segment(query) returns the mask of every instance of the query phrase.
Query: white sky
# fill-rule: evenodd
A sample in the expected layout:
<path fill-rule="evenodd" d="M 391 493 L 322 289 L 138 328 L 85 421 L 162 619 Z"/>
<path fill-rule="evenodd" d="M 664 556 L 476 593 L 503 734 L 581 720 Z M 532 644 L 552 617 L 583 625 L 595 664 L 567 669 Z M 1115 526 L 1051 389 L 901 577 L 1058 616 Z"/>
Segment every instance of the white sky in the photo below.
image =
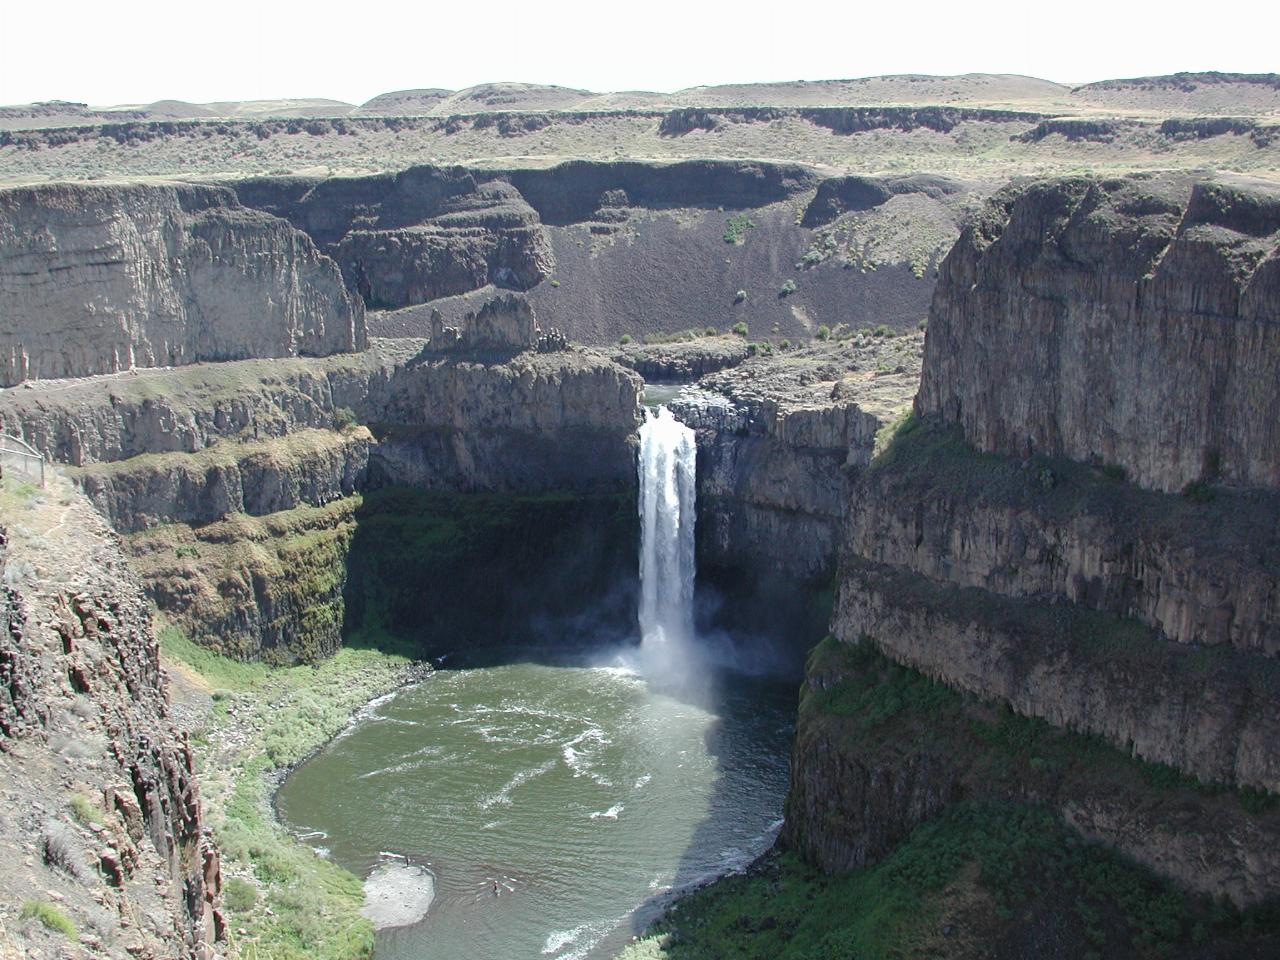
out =
<path fill-rule="evenodd" d="M 315 0 L 305 6 L 280 0 L 214 0 L 205 3 L 147 0 L 0 0 L 0 105 L 61 98 L 101 105 L 172 99 L 192 101 L 322 97 L 359 103 L 385 91 L 418 87 L 458 88 L 505 79 L 604 90 L 640 89 L 669 91 L 693 85 L 777 80 L 846 78 L 891 73 L 1020 73 L 1066 82 L 1211 69 L 1245 72 L 1280 72 L 1280 1 L 1228 0 L 1190 5 L 1183 0 L 1044 2 L 1040 0 L 947 0 L 736 3 L 660 0 L 625 2 L 570 0 L 400 0 Z"/>

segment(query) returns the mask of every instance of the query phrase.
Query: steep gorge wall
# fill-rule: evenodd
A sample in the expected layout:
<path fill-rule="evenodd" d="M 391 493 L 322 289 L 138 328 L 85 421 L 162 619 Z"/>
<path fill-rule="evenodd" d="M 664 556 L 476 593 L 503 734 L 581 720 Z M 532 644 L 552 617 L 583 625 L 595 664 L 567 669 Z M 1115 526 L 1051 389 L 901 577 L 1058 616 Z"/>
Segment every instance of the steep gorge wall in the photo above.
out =
<path fill-rule="evenodd" d="M 1248 906 L 1280 897 L 1276 700 L 1280 690 L 1276 627 L 1280 584 L 1280 502 L 1271 488 L 1279 345 L 1269 339 L 1280 313 L 1270 290 L 1278 239 L 1269 190 L 1167 177 L 1136 177 L 1115 181 L 1076 179 L 1023 185 L 996 197 L 948 256 L 935 297 L 914 420 L 850 483 L 830 651 L 812 661 L 795 754 L 787 842 L 829 868 L 847 869 L 881 859 L 917 825 L 959 799 L 1041 803 L 1086 837 L 1106 843 L 1188 889 Z"/>
<path fill-rule="evenodd" d="M 204 823 L 192 749 L 171 711 L 147 600 L 114 535 L 80 493 L 58 477 L 40 495 L 5 489 L 0 511 L 9 530 L 0 542 L 7 580 L 0 602 L 0 772 L 9 795 L 0 819 L 0 899 L 6 919 L 13 920 L 24 903 L 56 897 L 58 909 L 79 928 L 77 955 L 212 958 L 224 932 L 221 913 L 219 856 Z M 38 922 L 6 923 L 6 944 L 28 956 L 60 955 L 72 947 Z"/>
<path fill-rule="evenodd" d="M 175 184 L 98 186 L 68 184 L 0 190 L 0 383 L 117 372 L 140 367 L 180 365 L 206 360 L 319 355 L 362 349 L 366 339 L 363 304 L 349 296 L 335 267 L 306 236 L 277 218 L 241 206 L 228 189 Z"/>
<path fill-rule="evenodd" d="M 919 335 L 878 339 L 859 335 L 846 341 L 821 344 L 787 354 L 758 355 L 734 367 L 702 377 L 694 388 L 668 403 L 676 417 L 697 431 L 698 545 L 700 569 L 722 568 L 759 580 L 761 587 L 774 578 L 811 584 L 826 583 L 834 572 L 845 513 L 850 503 L 850 476 L 871 461 L 877 432 L 907 408 L 917 377 L 921 343 Z"/>
<path fill-rule="evenodd" d="M 1104 181 L 1082 178 L 1044 182 L 1002 193 L 965 232 L 943 265 L 931 313 L 929 343 L 917 411 L 959 424 L 967 440 L 982 449 L 1022 458 L 1031 452 L 1116 465 L 1140 485 L 1173 492 L 1199 479 L 1262 487 L 1280 486 L 1280 323 L 1280 192 L 1261 184 L 1200 181 L 1169 174 Z"/>
<path fill-rule="evenodd" d="M 638 421 L 638 376 L 603 357 L 574 349 L 485 356 L 469 350 L 433 351 L 422 341 L 379 341 L 362 353 L 311 359 L 253 360 L 139 372 L 136 376 L 41 384 L 0 396 L 0 423 L 55 459 L 76 462 L 68 472 L 122 533 L 154 601 L 194 639 L 238 657 L 286 662 L 314 659 L 334 652 L 342 637 L 349 552 L 359 524 L 373 518 L 360 494 L 387 486 L 454 494 L 617 498 L 634 487 L 634 434 Z"/>
<path fill-rule="evenodd" d="M 826 182 L 811 168 L 785 163 L 698 160 L 673 163 L 574 161 L 543 168 L 482 169 L 426 166 L 366 177 L 248 179 L 233 184 L 242 203 L 289 220 L 339 263 L 348 287 L 379 311 L 370 329 L 378 336 L 425 336 L 430 311 L 410 309 L 427 304 L 450 318 L 475 306 L 468 294 L 488 298 L 494 287 L 526 291 L 544 321 L 581 343 L 614 344 L 622 336 L 748 324 L 761 335 L 809 338 L 821 324 L 881 325 L 909 330 L 925 315 L 932 290 L 934 265 L 958 232 L 960 210 L 987 187 L 938 177 L 840 178 Z M 855 178 L 876 195 L 857 206 L 843 202 Z M 779 292 L 788 279 L 798 288 L 790 296 Z"/>

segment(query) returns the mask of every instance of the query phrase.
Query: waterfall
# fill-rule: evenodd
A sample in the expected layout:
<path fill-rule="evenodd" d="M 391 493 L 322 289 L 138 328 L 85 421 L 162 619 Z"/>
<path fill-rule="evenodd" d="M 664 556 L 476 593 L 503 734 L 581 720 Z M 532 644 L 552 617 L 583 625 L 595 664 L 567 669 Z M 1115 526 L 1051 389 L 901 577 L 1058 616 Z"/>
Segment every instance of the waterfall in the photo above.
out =
<path fill-rule="evenodd" d="M 640 431 L 639 480 L 639 508 L 641 523 L 641 550 L 640 563 L 641 597 L 639 616 L 642 652 L 674 654 L 693 638 L 693 593 L 695 573 L 695 546 L 694 542 L 696 445 L 694 431 L 677 421 L 667 408 L 659 407 L 656 415 L 648 413 Z"/>

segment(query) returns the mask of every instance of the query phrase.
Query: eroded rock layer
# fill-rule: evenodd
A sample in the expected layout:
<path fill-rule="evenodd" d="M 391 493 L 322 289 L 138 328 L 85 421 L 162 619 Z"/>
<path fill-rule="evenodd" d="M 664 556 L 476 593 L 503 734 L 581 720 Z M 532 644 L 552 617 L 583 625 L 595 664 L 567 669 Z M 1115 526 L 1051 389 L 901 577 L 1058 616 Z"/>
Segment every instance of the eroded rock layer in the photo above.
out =
<path fill-rule="evenodd" d="M 1001 192 L 969 227 L 946 260 L 933 303 L 915 412 L 849 482 L 832 633 L 809 663 L 785 832 L 788 844 L 828 869 L 845 870 L 881 860 L 918 825 L 957 801 L 1037 803 L 1087 839 L 1101 841 L 1191 891 L 1249 906 L 1280 898 L 1277 615 L 1280 508 L 1276 487 L 1280 301 L 1276 294 L 1280 207 L 1269 188 L 1167 176 L 1104 180 L 1081 178 L 1032 183 Z"/>
<path fill-rule="evenodd" d="M 361 349 L 365 345 L 364 304 L 349 296 L 335 267 L 305 235 L 282 220 L 241 206 L 228 189 L 175 184 L 108 186 L 56 185 L 0 190 L 0 383 L 116 372 L 141 367 L 180 365 L 199 361 L 328 354 Z"/>
<path fill-rule="evenodd" d="M 66 480 L 56 478 L 44 490 L 19 485 L 7 477 L 0 507 L 6 529 L 3 547 L 6 583 L 0 603 L 0 776 L 6 801 L 0 813 L 0 843 L 5 899 L 20 904 L 43 903 L 43 917 L 60 916 L 85 955 L 211 958 L 222 935 L 219 857 L 204 824 L 192 750 L 171 713 L 147 600 L 114 535 L 82 495 Z M 55 922 L 9 925 L 5 943 L 27 955 L 61 955 L 70 946 Z"/>
<path fill-rule="evenodd" d="M 966 230 L 942 267 L 931 313 L 929 343 L 917 411 L 959 424 L 967 440 L 981 449 L 1023 458 L 1032 452 L 1115 465 L 1142 486 L 1175 492 L 1191 482 L 1221 480 L 1248 486 L 1280 486 L 1280 191 L 1260 184 L 1195 181 L 1188 177 L 1151 175 L 1109 180 L 1082 178 L 1049 181 L 1003 191 Z"/>
<path fill-rule="evenodd" d="M 122 533 L 153 601 L 194 640 L 237 657 L 285 662 L 318 659 L 338 649 L 346 615 L 347 567 L 364 491 L 403 486 L 422 491 L 614 498 L 628 494 L 634 482 L 633 435 L 638 422 L 639 377 L 604 357 L 572 348 L 539 331 L 527 304 L 508 297 L 474 319 L 488 334 L 510 333 L 503 324 L 519 326 L 528 336 L 504 340 L 498 352 L 455 335 L 442 351 L 422 340 L 378 341 L 366 352 L 321 358 L 241 361 L 138 372 L 137 376 L 50 382 L 0 396 L 0 424 L 56 460 L 77 464 L 67 471 Z"/>

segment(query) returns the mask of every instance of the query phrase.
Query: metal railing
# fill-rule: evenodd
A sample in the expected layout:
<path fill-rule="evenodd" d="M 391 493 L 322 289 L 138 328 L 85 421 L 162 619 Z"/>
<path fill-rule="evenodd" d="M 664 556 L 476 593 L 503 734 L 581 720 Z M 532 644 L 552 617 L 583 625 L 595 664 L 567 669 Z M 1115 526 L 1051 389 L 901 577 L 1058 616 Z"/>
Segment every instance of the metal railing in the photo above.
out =
<path fill-rule="evenodd" d="M 7 434 L 0 434 L 0 466 L 6 474 L 11 470 L 26 477 L 43 488 L 45 482 L 45 459 L 41 453 L 21 438 Z"/>

